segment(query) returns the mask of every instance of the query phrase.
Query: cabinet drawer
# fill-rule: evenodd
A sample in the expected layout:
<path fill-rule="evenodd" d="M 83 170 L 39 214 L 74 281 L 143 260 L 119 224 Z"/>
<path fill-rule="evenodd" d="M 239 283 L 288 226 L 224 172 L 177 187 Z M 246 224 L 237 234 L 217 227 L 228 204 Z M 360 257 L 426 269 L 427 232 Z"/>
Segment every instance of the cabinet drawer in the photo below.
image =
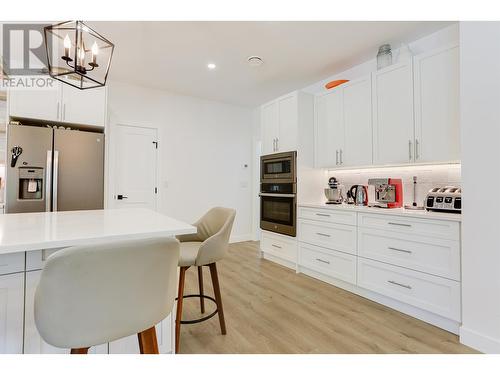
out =
<path fill-rule="evenodd" d="M 459 241 L 459 223 L 454 221 L 413 218 L 380 214 L 363 214 L 358 214 L 358 226 L 362 227 L 387 230 L 400 233 L 422 235 Z"/>
<path fill-rule="evenodd" d="M 14 273 L 19 272 L 23 272 L 25 268 L 25 252 L 18 253 L 14 253 L 4 254 L 0 255 L 0 275 Z"/>
<path fill-rule="evenodd" d="M 342 210 L 328 209 L 320 209 L 305 207 L 299 207 L 299 213 L 298 217 L 302 219 L 307 219 L 333 223 L 353 225 L 356 225 L 356 213 Z"/>
<path fill-rule="evenodd" d="M 331 277 L 335 278 L 354 284 L 356 283 L 356 256 L 331 250 L 328 250 L 312 245 L 301 243 L 299 245 L 299 256 L 298 265 L 316 271 Z"/>
<path fill-rule="evenodd" d="M 372 259 L 452 279 L 460 281 L 460 243 L 456 241 L 412 235 L 398 234 L 376 229 L 359 228 L 358 233 L 358 255 L 363 257 Z"/>
<path fill-rule="evenodd" d="M 262 232 L 262 236 L 260 246 L 262 251 L 275 256 L 295 263 L 297 259 L 297 242 L 293 240 L 280 236 L 272 234 L 266 232 Z"/>
<path fill-rule="evenodd" d="M 58 248 L 56 249 L 47 249 L 30 251 L 26 253 L 26 270 L 29 271 L 42 269 L 46 261 L 49 256 L 57 251 L 63 248 Z"/>
<path fill-rule="evenodd" d="M 460 311 L 460 283 L 447 279 L 375 261 L 362 258 L 358 258 L 357 278 L 358 286 L 365 288 L 414 306 L 457 321 L 461 320 Z"/>
<path fill-rule="evenodd" d="M 329 249 L 340 251 L 356 255 L 356 227 L 348 225 L 325 223 L 308 220 L 299 220 L 299 241 L 319 246 L 325 247 Z"/>

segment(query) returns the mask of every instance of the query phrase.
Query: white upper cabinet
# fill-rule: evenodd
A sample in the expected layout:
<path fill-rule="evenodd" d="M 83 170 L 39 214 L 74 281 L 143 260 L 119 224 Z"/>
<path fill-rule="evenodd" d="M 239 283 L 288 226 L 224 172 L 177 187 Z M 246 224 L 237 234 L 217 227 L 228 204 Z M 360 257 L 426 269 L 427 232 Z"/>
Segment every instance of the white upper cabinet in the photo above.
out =
<path fill-rule="evenodd" d="M 400 164 L 412 162 L 414 157 L 414 129 L 413 106 L 413 78 L 411 61 L 393 65 L 373 73 L 372 77 L 373 123 L 373 161 L 374 165 L 395 164 Z"/>
<path fill-rule="evenodd" d="M 340 87 L 334 89 L 329 93 L 325 95 L 316 97 L 315 104 L 315 166 L 321 168 L 326 168 L 338 165 L 339 161 L 339 152 L 344 146 L 344 140 L 343 107 L 343 92 Z"/>
<path fill-rule="evenodd" d="M 433 162 L 456 161 L 460 160 L 459 104 L 459 46 L 456 44 L 451 46 L 419 55 L 414 57 L 415 131 L 415 162 Z"/>
<path fill-rule="evenodd" d="M 312 159 L 313 109 L 313 100 L 311 95 L 298 91 L 285 95 L 266 104 L 261 107 L 261 122 L 262 154 L 270 154 L 279 152 L 296 151 L 301 149 L 301 154 L 302 160 Z M 311 154 L 311 156 L 303 155 L 305 154 Z"/>
<path fill-rule="evenodd" d="M 278 107 L 278 117 L 279 131 L 277 144 L 277 148 L 279 152 L 293 151 L 297 149 L 298 123 L 298 119 L 297 96 L 293 94 L 279 99 L 277 103 Z"/>
<path fill-rule="evenodd" d="M 106 120 L 106 107 L 107 89 L 104 87 L 84 90 L 80 90 L 65 84 L 53 80 L 52 88 L 42 89 L 33 88 L 31 89 L 11 89 L 9 93 L 9 116 L 15 117 L 49 121 L 61 122 L 104 127 Z"/>
<path fill-rule="evenodd" d="M 343 104 L 344 136 L 344 148 L 340 149 L 339 161 L 341 166 L 363 166 L 372 164 L 372 114 L 371 91 L 371 78 L 369 75 L 359 79 L 346 83 L 341 86 L 343 90 Z"/>
<path fill-rule="evenodd" d="M 104 87 L 82 90 L 77 89 L 68 85 L 61 85 L 62 89 L 62 108 L 61 121 L 71 123 L 91 125 L 104 127 L 106 118 L 106 88 Z"/>
<path fill-rule="evenodd" d="M 52 87 L 48 88 L 12 88 L 9 92 L 9 115 L 15 117 L 53 121 L 60 121 L 60 84 L 56 81 L 52 79 Z"/>
<path fill-rule="evenodd" d="M 273 102 L 262 107 L 261 112 L 261 124 L 262 134 L 263 150 L 263 154 L 270 154 L 276 152 L 276 141 L 278 138 L 279 129 L 278 114 L 278 106 L 276 102 Z"/>
<path fill-rule="evenodd" d="M 371 82 L 370 75 L 344 84 L 333 89 L 329 92 L 316 98 L 315 110 L 316 114 L 315 121 L 315 167 L 330 168 L 352 166 L 364 166 L 372 164 L 372 130 L 371 107 Z"/>

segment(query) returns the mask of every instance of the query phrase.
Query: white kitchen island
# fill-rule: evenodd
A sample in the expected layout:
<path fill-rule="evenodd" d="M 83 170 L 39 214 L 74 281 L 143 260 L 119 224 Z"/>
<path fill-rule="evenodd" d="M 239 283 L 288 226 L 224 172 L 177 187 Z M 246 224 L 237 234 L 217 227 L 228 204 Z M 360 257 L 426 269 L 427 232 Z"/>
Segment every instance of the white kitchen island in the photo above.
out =
<path fill-rule="evenodd" d="M 196 228 L 188 224 L 147 209 L 109 209 L 103 210 L 29 213 L 0 215 L 0 353 L 68 353 L 69 351 L 50 346 L 41 339 L 36 329 L 33 309 L 34 293 L 45 261 L 50 254 L 64 247 L 93 244 L 97 242 L 147 238 L 195 233 Z M 93 348 L 90 352 L 99 353 L 139 353 L 136 335 Z M 156 326 L 160 352 L 165 353 L 173 352 L 173 320 L 171 315 Z"/>

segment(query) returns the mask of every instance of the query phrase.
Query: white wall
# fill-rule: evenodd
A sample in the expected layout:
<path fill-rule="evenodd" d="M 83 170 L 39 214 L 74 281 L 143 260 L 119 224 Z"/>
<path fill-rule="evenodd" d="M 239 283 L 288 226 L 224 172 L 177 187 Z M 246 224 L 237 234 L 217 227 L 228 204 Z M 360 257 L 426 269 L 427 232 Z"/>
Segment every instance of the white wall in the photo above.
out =
<path fill-rule="evenodd" d="M 500 184 L 500 160 L 498 152 L 500 133 L 500 22 L 460 22 L 461 57 L 460 70 L 462 153 L 462 176 L 464 204 L 463 211 L 462 242 L 462 318 L 463 324 L 460 331 L 460 339 L 462 343 L 489 353 L 500 353 L 500 201 L 497 196 L 497 188 Z"/>
<path fill-rule="evenodd" d="M 245 108 L 166 92 L 112 81 L 109 86 L 110 137 L 108 142 L 113 142 L 113 127 L 118 124 L 159 128 L 160 157 L 159 168 L 159 211 L 178 219 L 193 222 L 212 206 L 234 207 L 237 211 L 232 237 L 235 241 L 250 239 L 252 230 L 251 177 L 252 153 L 252 110 Z M 109 195 L 113 196 L 112 171 L 110 169 L 110 187 Z"/>

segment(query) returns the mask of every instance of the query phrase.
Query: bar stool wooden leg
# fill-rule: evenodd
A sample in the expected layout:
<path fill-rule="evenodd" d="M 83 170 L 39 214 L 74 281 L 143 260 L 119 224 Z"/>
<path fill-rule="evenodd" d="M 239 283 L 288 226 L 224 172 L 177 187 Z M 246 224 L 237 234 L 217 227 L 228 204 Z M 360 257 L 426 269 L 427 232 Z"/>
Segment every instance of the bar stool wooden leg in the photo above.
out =
<path fill-rule="evenodd" d="M 224 317 L 222 302 L 219 283 L 216 265 L 216 263 L 211 263 L 209 266 L 211 275 L 214 292 L 217 306 L 222 335 L 226 335 L 226 327 Z"/>
<path fill-rule="evenodd" d="M 176 313 L 175 336 L 175 354 L 179 353 L 180 347 L 180 329 L 182 317 L 183 296 L 184 292 L 185 274 L 189 267 L 180 267 L 179 283 L 178 290 L 177 309 Z"/>
<path fill-rule="evenodd" d="M 199 287 L 200 301 L 201 313 L 203 314 L 205 311 L 204 299 L 203 294 L 204 294 L 203 283 L 203 271 L 202 266 L 198 266 L 198 277 Z"/>
<path fill-rule="evenodd" d="M 85 348 L 72 348 L 70 353 L 73 354 L 88 354 L 89 347 Z"/>
<path fill-rule="evenodd" d="M 159 351 L 157 339 L 155 327 L 152 327 L 148 329 L 137 334 L 138 336 L 138 340 L 141 354 L 159 354 Z"/>

